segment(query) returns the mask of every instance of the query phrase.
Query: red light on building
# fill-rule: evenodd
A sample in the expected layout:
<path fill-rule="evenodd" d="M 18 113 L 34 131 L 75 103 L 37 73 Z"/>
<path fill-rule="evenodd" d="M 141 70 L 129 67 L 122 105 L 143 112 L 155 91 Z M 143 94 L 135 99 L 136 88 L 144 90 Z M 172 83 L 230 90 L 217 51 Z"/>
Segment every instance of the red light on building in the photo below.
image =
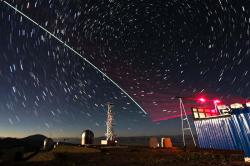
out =
<path fill-rule="evenodd" d="M 202 103 L 206 102 L 206 99 L 202 97 L 197 99 L 199 100 L 198 101 L 202 102 Z"/>
<path fill-rule="evenodd" d="M 212 108 L 211 113 L 215 114 L 216 112 L 217 114 L 217 110 L 213 109 Z"/>
<path fill-rule="evenodd" d="M 212 101 L 215 103 L 213 104 L 217 104 L 222 102 L 221 101 L 217 99 L 216 99 Z"/>

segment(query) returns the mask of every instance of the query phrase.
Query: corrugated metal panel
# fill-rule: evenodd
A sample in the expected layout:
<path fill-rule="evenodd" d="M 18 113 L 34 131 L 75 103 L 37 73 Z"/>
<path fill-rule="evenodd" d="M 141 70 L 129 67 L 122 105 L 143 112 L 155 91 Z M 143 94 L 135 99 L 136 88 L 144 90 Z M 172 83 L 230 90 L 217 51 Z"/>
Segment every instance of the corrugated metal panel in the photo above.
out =
<path fill-rule="evenodd" d="M 246 156 L 250 157 L 250 115 L 249 110 L 234 112 L 231 116 L 215 118 L 208 119 L 196 120 L 194 122 L 198 138 L 199 146 L 202 148 L 223 149 L 230 150 L 244 150 Z"/>

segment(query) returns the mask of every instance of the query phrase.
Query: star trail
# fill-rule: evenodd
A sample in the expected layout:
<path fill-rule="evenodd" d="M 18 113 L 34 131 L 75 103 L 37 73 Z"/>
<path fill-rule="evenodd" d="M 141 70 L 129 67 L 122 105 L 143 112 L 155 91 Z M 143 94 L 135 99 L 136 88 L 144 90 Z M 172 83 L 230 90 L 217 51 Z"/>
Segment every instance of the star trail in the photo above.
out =
<path fill-rule="evenodd" d="M 105 103 L 113 101 L 117 127 L 121 135 L 147 135 L 179 132 L 179 106 L 175 96 L 194 96 L 205 95 L 220 99 L 226 103 L 234 101 L 247 101 L 250 95 L 249 79 L 250 50 L 249 46 L 250 26 L 250 3 L 246 1 L 180 1 L 176 0 L 166 1 L 140 0 L 130 1 L 102 0 L 98 1 L 86 0 L 78 0 L 72 1 L 66 0 L 44 1 L 40 0 L 32 1 L 13 0 L 8 2 L 60 39 L 66 44 L 61 43 L 29 20 L 0 1 L 0 136 L 12 135 L 17 136 L 33 133 L 44 133 L 56 136 L 76 136 L 82 129 L 89 128 L 97 131 L 98 135 L 103 135 L 105 126 L 106 107 Z M 71 47 L 125 90 L 120 89 L 91 65 L 73 52 L 65 44 Z M 187 103 L 187 110 L 193 104 Z M 133 101 L 129 96 L 137 102 L 142 109 Z M 141 110 L 146 110 L 147 116 Z"/>

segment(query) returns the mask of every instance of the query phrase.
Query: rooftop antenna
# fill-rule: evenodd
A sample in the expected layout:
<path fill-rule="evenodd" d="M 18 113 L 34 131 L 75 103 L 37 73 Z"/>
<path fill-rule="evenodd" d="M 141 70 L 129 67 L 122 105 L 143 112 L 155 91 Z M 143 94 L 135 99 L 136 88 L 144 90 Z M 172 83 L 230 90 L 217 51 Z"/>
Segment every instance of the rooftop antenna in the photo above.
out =
<path fill-rule="evenodd" d="M 111 142 L 115 141 L 115 137 L 113 129 L 114 123 L 114 119 L 112 111 L 113 103 L 108 102 L 107 104 L 108 108 L 107 113 L 107 119 L 106 124 L 107 128 L 106 135 L 106 139 L 109 143 L 109 141 Z"/>
<path fill-rule="evenodd" d="M 193 135 L 192 130 L 190 126 L 190 122 L 189 122 L 187 114 L 183 103 L 183 98 L 185 97 L 175 97 L 179 99 L 180 110 L 181 114 L 181 118 L 182 132 L 183 143 L 184 147 L 186 147 L 185 132 L 188 131 L 189 131 L 192 137 L 194 145 L 196 146 L 196 143 Z"/>

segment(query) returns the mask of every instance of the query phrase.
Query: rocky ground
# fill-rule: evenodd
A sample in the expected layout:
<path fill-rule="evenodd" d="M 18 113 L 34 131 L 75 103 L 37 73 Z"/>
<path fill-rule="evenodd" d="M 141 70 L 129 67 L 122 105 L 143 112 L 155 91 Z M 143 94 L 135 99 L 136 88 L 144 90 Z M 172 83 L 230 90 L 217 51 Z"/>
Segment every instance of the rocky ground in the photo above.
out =
<path fill-rule="evenodd" d="M 217 151 L 206 150 L 190 149 L 181 149 L 177 148 L 167 149 L 152 149 L 145 147 L 138 147 L 134 146 L 126 147 L 128 146 L 108 147 L 91 147 L 68 146 L 62 145 L 52 150 L 45 152 L 41 152 L 33 156 L 26 161 L 8 162 L 4 162 L 0 163 L 0 165 L 34 166 L 32 165 L 41 166 L 59 165 L 62 166 L 93 166 L 97 165 L 104 166 L 136 166 L 140 165 L 145 166 L 161 166 L 172 165 L 176 166 L 189 165 L 195 165 L 200 166 L 204 165 L 208 166 L 210 165 L 214 165 L 218 166 L 223 165 L 229 166 L 230 165 L 245 165 L 243 155 L 241 152 Z"/>

